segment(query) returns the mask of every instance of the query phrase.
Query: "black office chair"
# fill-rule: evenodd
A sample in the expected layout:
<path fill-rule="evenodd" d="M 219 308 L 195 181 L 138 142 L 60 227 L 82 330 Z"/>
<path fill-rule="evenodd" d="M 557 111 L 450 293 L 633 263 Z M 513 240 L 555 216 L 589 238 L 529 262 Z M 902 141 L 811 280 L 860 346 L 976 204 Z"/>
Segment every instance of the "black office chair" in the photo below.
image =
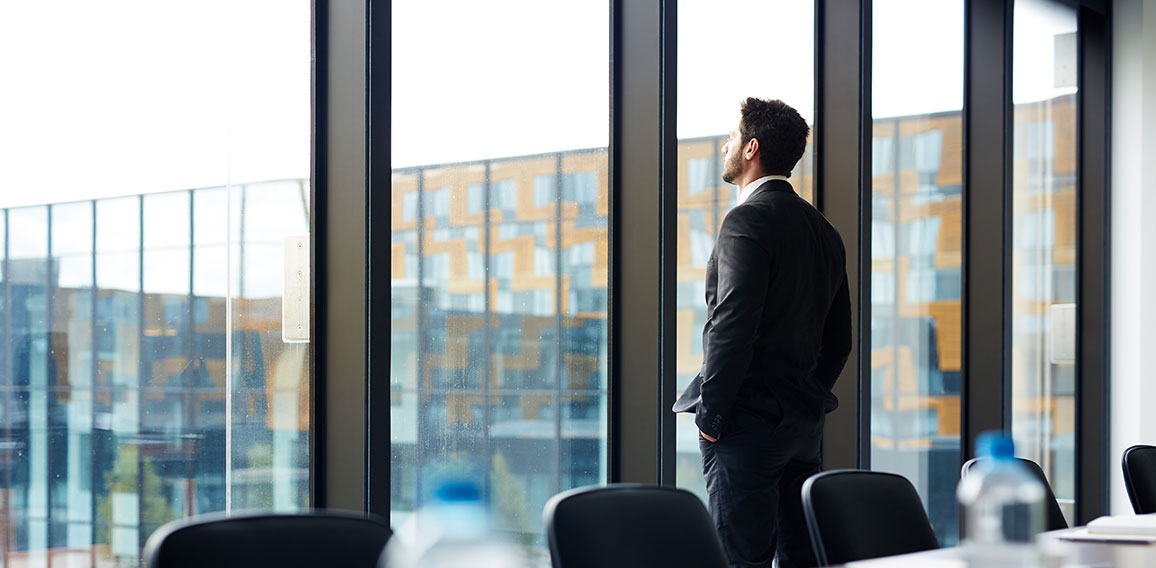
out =
<path fill-rule="evenodd" d="M 916 490 L 906 478 L 895 474 L 860 470 L 834 470 L 813 475 L 805 481 L 802 490 L 802 503 L 816 558 L 820 566 L 830 565 L 934 549 L 940 546 Z"/>
<path fill-rule="evenodd" d="M 1156 447 L 1148 445 L 1134 445 L 1125 450 L 1122 459 L 1122 467 L 1126 490 L 1136 514 L 1145 514 L 1156 513 Z"/>
<path fill-rule="evenodd" d="M 218 568 L 278 567 L 283 568 L 329 566 L 374 568 L 391 533 L 389 526 L 382 519 L 348 513 L 315 511 L 296 514 L 268 514 L 225 516 L 217 514 L 172 521 L 157 529 L 147 540 L 143 553 L 144 567 L 149 568 L 188 568 L 212 566 Z"/>
<path fill-rule="evenodd" d="M 1046 494 L 1045 498 L 1047 511 L 1046 526 L 1045 531 L 1065 529 L 1069 527 L 1046 475 L 1038 464 L 1034 461 L 1022 458 L 1017 458 L 1045 487 Z M 987 458 L 973 458 L 964 463 L 961 469 L 961 476 L 966 476 L 978 461 Z"/>
<path fill-rule="evenodd" d="M 698 568 L 723 568 L 727 566 L 726 556 L 710 516 L 699 498 L 687 491 L 670 487 L 628 484 L 579 488 L 554 495 L 545 506 L 543 515 L 553 568 L 667 568 L 673 566 L 692 566 Z"/>

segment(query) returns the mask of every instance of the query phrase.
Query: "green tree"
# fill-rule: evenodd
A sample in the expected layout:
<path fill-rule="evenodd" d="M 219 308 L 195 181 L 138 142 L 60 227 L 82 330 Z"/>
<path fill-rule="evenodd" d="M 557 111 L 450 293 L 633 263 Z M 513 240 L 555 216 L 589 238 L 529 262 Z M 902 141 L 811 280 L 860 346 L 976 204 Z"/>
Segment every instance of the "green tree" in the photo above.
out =
<path fill-rule="evenodd" d="M 492 503 L 495 519 L 499 525 L 513 531 L 519 543 L 527 547 L 532 546 L 536 538 L 530 522 L 531 514 L 522 483 L 512 472 L 506 460 L 501 452 L 495 452 L 492 461 L 491 481 L 492 485 Z"/>
<path fill-rule="evenodd" d="M 121 445 L 112 470 L 107 476 L 106 491 L 97 498 L 97 536 L 100 543 L 111 544 L 111 529 L 114 523 L 112 507 L 112 495 L 119 493 L 138 494 L 138 460 L 140 470 L 143 474 L 143 487 L 137 497 L 143 500 L 140 524 L 150 531 L 173 519 L 175 514 L 171 505 L 166 498 L 164 490 L 167 484 L 154 471 L 151 458 L 146 457 L 140 458 L 138 447 L 134 445 Z"/>

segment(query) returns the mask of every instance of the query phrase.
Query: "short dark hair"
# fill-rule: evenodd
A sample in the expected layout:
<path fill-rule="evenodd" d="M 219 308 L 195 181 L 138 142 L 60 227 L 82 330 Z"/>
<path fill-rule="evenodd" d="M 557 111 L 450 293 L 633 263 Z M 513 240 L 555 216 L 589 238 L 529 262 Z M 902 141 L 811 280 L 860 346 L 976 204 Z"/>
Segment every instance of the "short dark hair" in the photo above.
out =
<path fill-rule="evenodd" d="M 810 129 L 806 122 L 796 110 L 780 100 L 766 100 L 750 97 L 741 103 L 741 119 L 740 128 L 741 140 L 744 145 L 752 138 L 759 140 L 760 164 L 765 174 L 777 174 L 788 175 L 803 155 Z"/>

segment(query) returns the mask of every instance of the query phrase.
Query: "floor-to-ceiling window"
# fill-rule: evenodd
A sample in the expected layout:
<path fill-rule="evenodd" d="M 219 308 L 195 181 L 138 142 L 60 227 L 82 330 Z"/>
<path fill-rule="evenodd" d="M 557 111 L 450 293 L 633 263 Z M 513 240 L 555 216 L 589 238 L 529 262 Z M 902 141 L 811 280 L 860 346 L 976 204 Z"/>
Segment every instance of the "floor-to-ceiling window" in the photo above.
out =
<path fill-rule="evenodd" d="M 954 496 L 960 468 L 962 225 L 963 0 L 928 2 L 909 0 L 876 0 L 872 1 L 872 99 L 870 259 L 870 369 L 863 372 L 870 384 L 870 464 L 873 469 L 898 473 L 910 479 L 920 493 L 939 539 L 946 545 L 956 541 L 958 522 Z"/>
<path fill-rule="evenodd" d="M 1076 416 L 1077 170 L 1077 9 L 1046 0 L 1016 0 L 1014 4 L 1012 185 L 1013 199 L 1011 306 L 1012 314 L 1011 427 L 1018 455 L 1035 461 L 1043 468 L 1069 517 L 1075 496 Z"/>
<path fill-rule="evenodd" d="M 390 505 L 394 520 L 422 505 L 430 489 L 447 472 L 465 472 L 481 482 L 503 528 L 537 541 L 540 506 L 553 491 L 613 478 L 606 461 L 633 462 L 606 439 L 608 372 L 641 355 L 613 350 L 607 328 L 609 286 L 651 289 L 660 278 L 611 281 L 607 274 L 623 274 L 606 239 L 644 216 L 624 206 L 620 196 L 654 187 L 609 187 L 622 164 L 607 165 L 606 100 L 635 100 L 622 92 L 607 94 L 606 18 L 614 8 L 594 5 L 559 7 L 507 2 L 436 14 L 419 2 L 395 2 L 393 8 L 391 241 Z M 867 165 L 845 147 L 836 155 L 806 155 L 791 179 L 797 191 L 833 217 L 857 208 L 871 215 L 838 226 L 853 247 L 848 256 L 861 321 L 856 329 L 863 354 L 851 360 L 841 386 L 861 377 L 862 399 L 841 395 L 840 422 L 862 405 L 870 421 L 840 432 L 846 461 L 905 475 L 916 485 L 943 544 L 958 538 L 954 491 L 973 430 L 1012 427 L 1024 456 L 1044 461 L 1062 499 L 1077 466 L 1071 456 L 1075 382 L 1059 329 L 1074 313 L 1074 201 L 1064 206 L 1062 175 L 1075 176 L 1075 101 L 1070 87 L 1034 100 L 1020 98 L 1021 66 L 1075 74 L 1049 58 L 1024 63 L 1022 41 L 1041 33 L 1039 23 L 1021 22 L 1022 6 L 1016 4 L 1014 137 L 998 146 L 1006 102 L 997 99 L 1012 45 L 1000 45 L 1011 5 L 876 0 L 869 14 L 842 15 L 847 21 L 870 16 L 870 65 L 839 68 L 840 77 L 869 81 L 871 107 L 852 117 L 830 110 L 853 107 L 860 94 L 846 80 L 818 95 L 818 123 L 843 122 L 841 143 L 862 127 Z M 815 123 L 815 73 L 828 79 L 832 60 L 859 46 L 843 37 L 813 37 L 817 15 L 829 23 L 843 4 L 800 2 L 681 2 L 677 12 L 677 145 L 644 148 L 678 173 L 665 196 L 674 198 L 674 251 L 674 300 L 662 306 L 664 325 L 673 320 L 674 333 L 656 339 L 675 352 L 673 372 L 663 377 L 681 391 L 700 369 L 705 267 L 721 220 L 734 204 L 738 189 L 721 182 L 721 148 L 744 96 L 782 98 Z M 654 479 L 668 481 L 671 447 L 676 485 L 703 491 L 695 428 L 689 416 L 678 416 L 673 439 L 655 436 L 662 463 Z M 1009 188 L 985 178 L 981 200 L 970 200 L 964 178 L 981 170 L 1001 172 L 1000 158 L 1010 158 Z M 827 184 L 814 196 L 811 171 L 821 161 L 824 172 L 864 169 L 862 184 Z M 772 62 L 766 72 L 744 72 L 742 47 L 750 44 Z M 993 247 L 967 247 L 981 231 L 1012 244 L 1014 259 Z M 1010 373 L 976 372 L 985 358 L 1002 364 L 1006 346 Z M 639 52 L 627 25 L 615 57 Z M 1074 26 L 1048 35 L 1049 54 L 1067 48 L 1052 37 L 1075 31 Z M 634 427 L 652 417 L 634 412 L 614 426 Z M 976 421 L 977 408 L 996 409 L 1006 403 L 1010 426 L 996 410 Z M 765 22 L 775 33 L 745 34 L 750 22 Z M 828 54 L 818 69 L 812 56 L 816 39 Z M 1015 191 L 1014 212 L 1001 200 L 1006 189 Z M 655 96 L 653 109 L 667 113 L 669 100 Z M 652 379 L 615 376 L 615 385 Z M 1016 401 L 1000 401 L 1006 383 Z M 977 98 L 975 84 L 997 95 Z M 848 192 L 860 203 L 830 198 Z M 989 221 L 1006 213 L 1007 228 Z"/>
<path fill-rule="evenodd" d="M 814 120 L 814 7 L 812 2 L 762 2 L 739 0 L 720 2 L 697 0 L 678 3 L 677 216 L 677 295 L 675 317 L 676 391 L 681 392 L 697 374 L 702 364 L 702 333 L 706 318 L 705 282 L 707 261 L 724 216 L 736 203 L 740 189 L 721 180 L 723 158 L 721 148 L 739 121 L 741 102 L 748 97 L 780 99 L 797 110 L 811 126 Z M 705 499 L 698 431 L 691 414 L 678 414 L 676 429 L 676 485 L 695 491 Z M 789 178 L 796 192 L 810 202 L 813 198 L 813 157 L 810 144 Z M 747 33 L 740 21 L 769 27 L 774 33 Z M 764 60 L 770 72 L 752 72 L 748 67 L 752 58 Z"/>
<path fill-rule="evenodd" d="M 308 334 L 287 331 L 282 321 L 298 300 L 283 302 L 287 257 L 309 259 L 293 253 L 310 226 L 310 5 L 309 1 L 160 5 L 146 2 L 9 4 L 0 9 L 0 64 L 19 88 L 0 93 L 0 150 L 6 157 L 0 169 L 0 299 L 0 557 L 5 566 L 136 566 L 147 536 L 164 522 L 190 515 L 228 510 L 299 510 L 310 505 Z"/>
<path fill-rule="evenodd" d="M 466 476 L 480 485 L 499 529 L 528 544 L 542 543 L 541 511 L 549 496 L 568 488 L 607 482 L 609 179 L 609 4 L 580 2 L 559 3 L 509 0 L 463 4 L 448 12 L 433 2 L 393 1 L 391 247 L 390 442 L 390 515 L 394 524 L 423 504 L 446 476 Z"/>

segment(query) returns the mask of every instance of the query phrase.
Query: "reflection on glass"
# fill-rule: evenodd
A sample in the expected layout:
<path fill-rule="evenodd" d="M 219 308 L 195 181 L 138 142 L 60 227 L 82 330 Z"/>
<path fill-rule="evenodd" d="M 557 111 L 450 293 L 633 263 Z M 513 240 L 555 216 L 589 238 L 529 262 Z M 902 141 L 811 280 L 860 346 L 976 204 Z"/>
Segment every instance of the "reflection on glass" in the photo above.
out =
<path fill-rule="evenodd" d="M 229 281 L 230 310 L 222 323 L 212 320 L 225 315 L 210 308 L 202 326 L 227 332 L 231 359 L 227 402 L 231 407 L 227 424 L 231 441 L 227 447 L 227 506 L 234 510 L 293 511 L 309 507 L 309 462 L 310 408 L 308 344 L 284 341 L 282 333 L 283 238 L 308 233 L 310 210 L 308 180 L 300 179 L 247 184 L 231 187 L 229 193 L 234 204 L 230 210 L 232 262 L 236 263 Z M 221 345 L 207 344 L 204 349 L 219 349 Z"/>
<path fill-rule="evenodd" d="M 275 232 L 306 233 L 308 212 L 301 207 L 303 180 L 155 194 L 0 210 L 1 255 L 0 301 L 9 301 L 0 317 L 0 512 L 7 557 L 21 563 L 71 562 L 75 565 L 136 565 L 145 538 L 162 524 L 179 517 L 235 508 L 293 510 L 308 507 L 308 383 L 305 345 L 281 342 L 279 268 L 256 265 L 231 274 L 223 258 L 198 254 L 196 213 L 226 219 L 226 209 L 191 208 L 201 195 L 264 193 L 270 198 L 258 210 L 238 209 L 238 224 L 252 240 L 234 241 L 242 256 L 254 250 L 266 256 Z M 265 293 L 237 295 L 228 302 L 223 285 L 211 296 L 190 290 L 195 272 L 210 280 L 244 280 Z M 227 338 L 233 342 L 234 371 L 227 381 Z M 226 416 L 226 400 L 232 397 L 233 415 Z M 227 305 L 236 312 L 230 326 Z"/>
<path fill-rule="evenodd" d="M 1018 455 L 1040 463 L 1058 497 L 1070 515 L 1075 493 L 1075 389 L 1076 231 L 1077 209 L 1076 168 L 1076 48 L 1077 14 L 1074 8 L 1053 2 L 1017 0 L 1014 9 L 1013 99 L 1014 105 L 1013 162 L 1013 198 L 1014 202 L 1012 280 L 1012 431 Z"/>
<path fill-rule="evenodd" d="M 876 0 L 873 4 L 873 99 L 871 261 L 871 449 L 870 464 L 873 469 L 898 473 L 910 480 L 919 491 L 941 544 L 953 544 L 959 536 L 955 492 L 960 472 L 962 151 L 963 1 L 919 2 L 908 0 Z"/>
<path fill-rule="evenodd" d="M 394 2 L 394 46 L 423 45 L 420 56 L 394 58 L 394 104 L 407 100 L 408 118 L 394 124 L 394 165 L 391 193 L 391 520 L 395 526 L 424 504 L 443 474 L 467 475 L 480 483 L 496 517 L 496 528 L 542 550 L 542 506 L 559 490 L 606 482 L 607 378 L 608 343 L 607 322 L 609 180 L 606 145 L 609 11 L 606 4 L 499 1 L 448 13 L 421 2 Z M 451 39 L 445 51 L 426 49 L 425 29 L 437 29 Z M 473 93 L 463 98 L 459 86 L 469 83 Z M 450 77 L 453 85 L 436 88 Z"/>
<path fill-rule="evenodd" d="M 741 101 L 749 96 L 782 100 L 796 109 L 813 127 L 813 77 L 814 15 L 812 2 L 771 3 L 748 0 L 721 2 L 700 0 L 679 2 L 679 63 L 678 153 L 676 337 L 676 393 L 680 393 L 692 380 L 703 363 L 702 333 L 706 318 L 705 282 L 707 261 L 713 248 L 716 232 L 727 212 L 737 203 L 739 188 L 722 182 L 723 148 L 730 130 L 738 124 Z M 691 414 L 676 414 L 676 484 L 706 499 L 697 430 Z M 813 153 L 810 139 L 803 156 L 792 173 L 790 181 L 798 195 L 812 202 Z M 761 53 L 791 54 L 775 60 L 775 73 L 750 73 L 735 55 L 744 49 L 754 49 Z M 780 22 L 774 34 L 754 34 L 741 37 L 738 43 L 730 43 L 718 31 L 732 28 L 735 21 Z"/>
<path fill-rule="evenodd" d="M 503 159 L 457 166 L 430 166 L 393 172 L 391 381 L 392 503 L 395 517 L 420 506 L 441 473 L 453 471 L 482 479 L 501 528 L 532 540 L 541 532 L 540 512 L 547 499 L 558 491 L 605 481 L 605 456 L 608 172 L 605 150 L 568 152 L 541 157 Z"/>

